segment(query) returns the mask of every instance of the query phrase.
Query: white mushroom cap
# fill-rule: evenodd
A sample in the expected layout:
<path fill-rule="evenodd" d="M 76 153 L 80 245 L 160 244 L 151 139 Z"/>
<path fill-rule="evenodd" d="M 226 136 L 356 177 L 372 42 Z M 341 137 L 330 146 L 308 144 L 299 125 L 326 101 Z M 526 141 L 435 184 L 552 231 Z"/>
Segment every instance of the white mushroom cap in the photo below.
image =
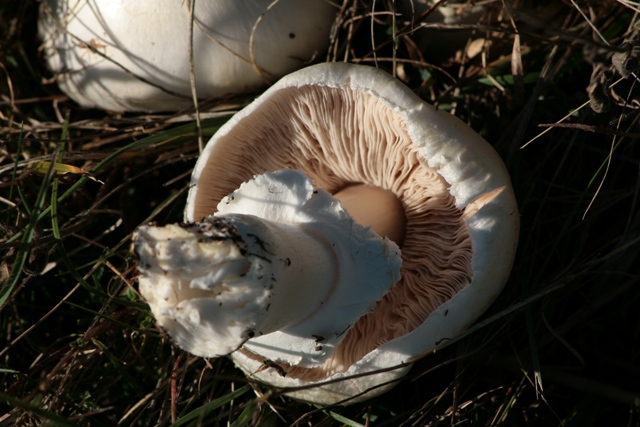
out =
<path fill-rule="evenodd" d="M 190 2 L 178 0 L 46 0 L 41 10 L 39 31 L 44 43 L 46 59 L 63 92 L 82 105 L 112 110 L 155 111 L 174 110 L 190 106 L 192 102 L 190 76 Z M 328 46 L 329 34 L 337 9 L 325 0 L 281 0 L 272 5 L 272 0 L 216 0 L 196 2 L 193 50 L 197 95 L 203 99 L 244 91 L 262 85 L 304 65 Z"/>
<path fill-rule="evenodd" d="M 259 349 L 263 357 L 309 368 L 321 365 L 344 337 L 344 332 L 361 317 L 369 312 L 400 278 L 400 252 L 397 245 L 355 222 L 336 200 L 323 190 L 315 190 L 304 174 L 287 169 L 259 175 L 222 200 L 215 215 L 198 222 L 160 227 L 149 225 L 140 227 L 133 236 L 133 248 L 139 258 L 139 286 L 157 321 L 180 347 L 198 356 L 211 357 L 226 355 L 242 346 Z M 320 336 L 324 336 L 321 349 L 315 344 Z"/>
<path fill-rule="evenodd" d="M 250 341 L 230 357 L 249 375 L 261 381 L 281 387 L 308 385 L 404 364 L 461 333 L 491 304 L 507 280 L 515 253 L 519 226 L 518 210 L 506 168 L 497 154 L 486 141 L 458 119 L 423 102 L 409 89 L 386 73 L 370 67 L 334 63 L 312 66 L 289 75 L 278 82 L 253 103 L 234 116 L 210 141 L 196 164 L 185 214 L 186 221 L 197 221 L 211 214 L 222 197 L 255 174 L 287 167 L 303 170 L 318 186 L 340 198 L 345 188 L 360 184 L 394 193 L 404 211 L 401 280 L 378 304 L 375 310 L 358 321 L 322 367 L 311 369 L 289 365 L 280 359 L 272 359 L 288 374 L 283 378 L 276 369 L 263 369 L 263 358 Z M 318 403 L 335 403 L 402 376 L 407 370 L 406 366 L 401 369 L 327 384 L 290 393 L 295 398 Z M 385 207 L 374 201 L 360 200 L 373 213 Z M 360 400 L 381 393 L 391 386 L 383 386 L 351 401 Z"/>

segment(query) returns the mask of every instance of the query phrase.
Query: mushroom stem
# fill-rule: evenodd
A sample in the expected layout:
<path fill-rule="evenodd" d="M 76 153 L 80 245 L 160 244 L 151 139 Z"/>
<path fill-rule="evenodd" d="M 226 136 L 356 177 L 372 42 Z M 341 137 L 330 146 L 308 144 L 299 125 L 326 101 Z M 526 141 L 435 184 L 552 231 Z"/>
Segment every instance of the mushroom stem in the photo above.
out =
<path fill-rule="evenodd" d="M 208 356 L 221 356 L 234 351 L 248 339 L 282 329 L 308 317 L 330 294 L 335 281 L 335 255 L 327 242 L 302 227 L 270 221 L 250 215 L 229 214 L 219 217 L 208 217 L 203 222 L 162 227 L 144 226 L 140 228 L 134 240 L 143 273 L 139 285 L 144 288 L 154 286 L 156 297 L 165 296 L 154 302 L 161 307 L 159 319 L 162 324 L 175 323 L 174 339 L 180 343 L 182 333 L 187 333 L 202 324 L 216 325 L 206 340 L 215 352 L 205 351 Z M 196 353 L 204 352 L 197 349 L 189 350 Z"/>
<path fill-rule="evenodd" d="M 382 188 L 364 184 L 355 184 L 346 187 L 332 195 L 340 201 L 344 209 L 361 225 L 370 226 L 373 231 L 380 236 L 387 237 L 401 247 L 404 240 L 406 221 L 404 207 L 396 195 L 391 191 Z"/>
<path fill-rule="evenodd" d="M 150 305 L 158 323 L 166 329 L 179 346 L 196 355 L 214 357 L 229 354 L 244 344 L 262 347 L 267 357 L 289 363 L 319 364 L 342 339 L 346 330 L 371 309 L 399 279 L 401 260 L 397 246 L 355 222 L 334 198 L 324 191 L 314 189 L 309 179 L 301 172 L 286 170 L 257 176 L 221 201 L 216 214 L 197 222 L 160 227 L 153 225 L 141 226 L 133 236 L 133 248 L 139 257 L 140 291 Z M 269 350 L 274 344 L 265 345 L 260 338 L 268 334 L 274 341 L 286 343 L 275 348 L 288 348 L 284 352 Z M 326 336 L 325 351 L 317 351 L 316 336 Z"/>

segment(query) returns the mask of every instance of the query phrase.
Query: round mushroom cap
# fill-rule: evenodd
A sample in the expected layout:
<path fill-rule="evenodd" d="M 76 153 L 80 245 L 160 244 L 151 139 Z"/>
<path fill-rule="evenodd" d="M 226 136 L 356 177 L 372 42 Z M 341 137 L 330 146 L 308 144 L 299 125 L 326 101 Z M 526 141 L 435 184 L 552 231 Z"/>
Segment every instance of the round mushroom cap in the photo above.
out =
<path fill-rule="evenodd" d="M 362 317 L 345 332 L 346 336 L 321 366 L 292 366 L 283 359 L 270 358 L 286 372 L 285 378 L 277 370 L 261 368 L 264 358 L 249 344 L 230 356 L 252 378 L 280 387 L 294 387 L 329 381 L 316 387 L 290 392 L 290 396 L 311 402 L 329 404 L 349 399 L 347 404 L 385 392 L 407 371 L 409 364 L 418 356 L 457 336 L 485 311 L 502 289 L 510 272 L 517 244 L 519 216 L 508 173 L 500 157 L 486 141 L 460 120 L 425 103 L 408 88 L 385 72 L 371 67 L 339 63 L 328 63 L 309 67 L 286 76 L 223 126 L 210 141 L 196 164 L 185 213 L 185 221 L 198 221 L 214 212 L 219 200 L 255 175 L 287 167 L 302 170 L 314 181 L 314 185 L 334 194 L 359 184 L 388 190 L 395 195 L 403 208 L 405 216 L 401 279 L 378 303 L 373 311 Z M 351 378 L 352 375 L 395 367 L 399 369 Z M 364 198 L 360 202 L 375 212 L 377 201 Z"/>
<path fill-rule="evenodd" d="M 192 105 L 190 71 L 191 19 L 190 2 L 177 0 L 45 0 L 41 6 L 39 32 L 43 41 L 46 60 L 62 91 L 83 106 L 103 108 L 109 110 L 150 111 L 175 110 Z M 324 0 L 246 0 L 195 1 L 193 36 L 193 58 L 197 95 L 202 98 L 218 97 L 258 87 L 302 66 L 326 49 L 337 8 Z"/>

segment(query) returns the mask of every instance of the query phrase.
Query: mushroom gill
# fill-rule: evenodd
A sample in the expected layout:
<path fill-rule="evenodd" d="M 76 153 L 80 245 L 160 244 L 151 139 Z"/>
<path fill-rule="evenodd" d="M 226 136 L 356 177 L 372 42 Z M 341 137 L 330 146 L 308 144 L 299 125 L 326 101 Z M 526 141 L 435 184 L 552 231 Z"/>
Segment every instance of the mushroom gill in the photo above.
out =
<path fill-rule="evenodd" d="M 314 185 L 334 194 L 350 186 L 364 184 L 391 191 L 404 208 L 404 239 L 401 245 L 403 263 L 400 282 L 378 303 L 375 310 L 359 319 L 348 332 L 331 357 L 319 368 L 282 365 L 288 377 L 311 381 L 317 381 L 346 370 L 365 355 L 384 343 L 409 333 L 422 324 L 433 310 L 451 298 L 468 284 L 473 276 L 471 240 L 464 220 L 464 211 L 456 208 L 454 197 L 449 193 L 447 182 L 421 158 L 408 133 L 405 118 L 372 96 L 359 91 L 313 86 L 304 86 L 296 88 L 285 88 L 274 94 L 218 141 L 200 178 L 207 186 L 206 192 L 199 193 L 193 218 L 199 219 L 213 213 L 220 199 L 257 174 L 289 167 L 302 170 L 314 181 Z M 260 356 L 241 350 L 247 356 L 260 361 Z M 372 212 L 379 208 L 371 205 Z"/>

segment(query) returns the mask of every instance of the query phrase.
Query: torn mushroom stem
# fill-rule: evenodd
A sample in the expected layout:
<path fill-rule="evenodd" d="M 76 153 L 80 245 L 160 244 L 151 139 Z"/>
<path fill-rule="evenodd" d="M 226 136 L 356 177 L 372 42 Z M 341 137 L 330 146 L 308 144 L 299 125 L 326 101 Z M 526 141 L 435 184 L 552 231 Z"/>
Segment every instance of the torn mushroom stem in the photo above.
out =
<path fill-rule="evenodd" d="M 218 217 L 209 217 L 199 223 L 163 227 L 145 226 L 140 228 L 135 239 L 136 249 L 146 270 L 141 280 L 141 286 L 146 286 L 144 282 L 163 283 L 162 276 L 173 278 L 167 283 L 165 306 L 162 314 L 165 322 L 176 322 L 179 330 L 193 330 L 201 324 L 215 324 L 214 335 L 201 338 L 209 349 L 215 348 L 217 352 L 213 354 L 208 350 L 204 352 L 209 357 L 225 355 L 236 350 L 248 339 L 282 329 L 308 317 L 330 294 L 335 283 L 336 265 L 335 255 L 329 242 L 300 225 L 283 224 L 248 215 L 229 214 Z M 200 344 L 181 342 L 180 334 L 173 335 L 180 345 L 197 354 L 202 354 Z M 157 271 L 151 271 L 153 265 Z"/>
<path fill-rule="evenodd" d="M 362 316 L 369 312 L 400 278 L 401 255 L 397 245 L 356 222 L 335 199 L 324 190 L 314 189 L 309 179 L 301 172 L 286 169 L 256 176 L 219 202 L 216 214 L 197 222 L 159 227 L 153 225 L 140 227 L 133 237 L 134 248 L 140 260 L 138 267 L 140 291 L 149 304 L 159 324 L 165 328 L 180 347 L 196 355 L 211 357 L 229 354 L 243 345 L 267 359 L 309 366 L 319 365 L 343 338 L 344 332 Z M 318 349 L 316 336 L 329 336 Z"/>

